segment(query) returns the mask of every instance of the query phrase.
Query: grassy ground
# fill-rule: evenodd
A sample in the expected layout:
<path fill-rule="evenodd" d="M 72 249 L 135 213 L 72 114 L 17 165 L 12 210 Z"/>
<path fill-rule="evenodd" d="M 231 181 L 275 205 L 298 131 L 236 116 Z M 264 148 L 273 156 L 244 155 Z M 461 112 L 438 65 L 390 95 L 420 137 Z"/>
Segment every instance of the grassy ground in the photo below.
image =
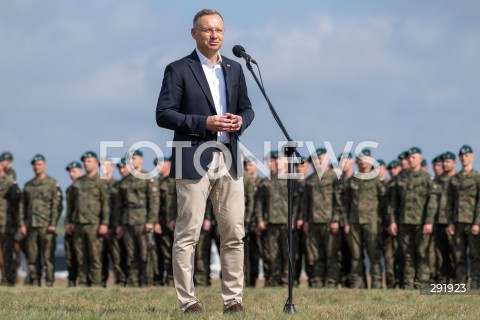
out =
<path fill-rule="evenodd" d="M 254 319 L 286 319 L 290 318 L 303 319 L 390 319 L 394 318 L 411 319 L 454 319 L 478 319 L 480 311 L 480 295 L 442 296 L 420 295 L 419 291 L 383 290 L 372 291 L 341 289 L 307 289 L 304 283 L 298 288 L 294 289 L 293 300 L 298 312 L 296 315 L 285 315 L 282 310 L 288 295 L 286 288 L 268 288 L 246 289 L 244 296 L 246 312 L 242 315 L 223 315 L 220 294 L 220 285 L 216 281 L 211 288 L 197 288 L 198 296 L 202 300 L 205 310 L 202 314 L 185 316 L 178 311 L 174 289 L 163 287 L 132 289 L 111 286 L 106 289 L 66 288 L 65 281 L 57 281 L 53 288 L 42 288 L 27 287 L 20 285 L 14 288 L 0 287 L 0 319 L 137 319 L 166 319 L 187 318 L 206 319 L 231 318 Z"/>

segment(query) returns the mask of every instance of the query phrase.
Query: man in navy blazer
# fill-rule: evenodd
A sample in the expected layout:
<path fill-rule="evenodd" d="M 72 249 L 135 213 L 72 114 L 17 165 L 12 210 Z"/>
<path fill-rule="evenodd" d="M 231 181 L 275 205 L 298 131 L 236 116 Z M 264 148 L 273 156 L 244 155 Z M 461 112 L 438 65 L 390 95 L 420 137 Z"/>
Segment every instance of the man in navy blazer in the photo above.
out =
<path fill-rule="evenodd" d="M 253 120 L 254 115 L 248 95 L 244 75 L 240 64 L 220 55 L 219 50 L 223 42 L 224 32 L 223 17 L 216 11 L 205 9 L 195 14 L 191 35 L 195 39 L 197 47 L 190 55 L 170 64 L 166 68 L 156 111 L 156 118 L 158 126 L 174 130 L 171 176 L 176 178 L 178 210 L 173 249 L 173 264 L 175 285 L 181 311 L 188 312 L 202 312 L 200 300 L 196 297 L 193 282 L 193 257 L 203 221 L 207 196 L 211 199 L 213 204 L 221 240 L 220 255 L 222 274 L 222 295 L 225 312 L 243 312 L 242 296 L 243 288 L 243 270 L 244 202 L 242 168 L 238 143 L 239 137 Z"/>

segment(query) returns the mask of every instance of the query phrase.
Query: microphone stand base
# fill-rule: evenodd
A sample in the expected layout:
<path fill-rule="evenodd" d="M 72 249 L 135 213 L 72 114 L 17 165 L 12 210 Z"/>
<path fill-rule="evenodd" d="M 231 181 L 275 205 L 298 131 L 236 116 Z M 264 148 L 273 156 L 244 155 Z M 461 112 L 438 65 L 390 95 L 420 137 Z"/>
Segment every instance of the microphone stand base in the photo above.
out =
<path fill-rule="evenodd" d="M 297 311 L 294 304 L 289 304 L 287 303 L 284 307 L 283 312 L 286 314 L 296 314 L 297 312 Z"/>

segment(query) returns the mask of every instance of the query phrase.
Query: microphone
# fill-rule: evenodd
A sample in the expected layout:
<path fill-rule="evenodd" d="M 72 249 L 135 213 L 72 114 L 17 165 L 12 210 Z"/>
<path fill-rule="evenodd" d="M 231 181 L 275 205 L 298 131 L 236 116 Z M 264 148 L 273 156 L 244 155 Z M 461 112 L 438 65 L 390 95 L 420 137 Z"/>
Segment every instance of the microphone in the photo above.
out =
<path fill-rule="evenodd" d="M 244 58 L 247 62 L 251 62 L 255 64 L 257 64 L 255 60 L 253 60 L 251 56 L 245 52 L 245 49 L 240 45 L 235 45 L 232 49 L 233 54 L 237 57 L 242 58 Z"/>

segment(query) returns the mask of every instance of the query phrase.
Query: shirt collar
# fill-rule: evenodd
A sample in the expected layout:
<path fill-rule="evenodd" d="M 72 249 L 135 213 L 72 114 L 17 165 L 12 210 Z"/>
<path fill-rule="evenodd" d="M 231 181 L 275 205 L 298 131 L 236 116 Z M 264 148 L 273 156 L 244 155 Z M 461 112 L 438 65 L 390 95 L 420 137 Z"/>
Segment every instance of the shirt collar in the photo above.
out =
<path fill-rule="evenodd" d="M 210 60 L 206 57 L 196 48 L 195 50 L 196 50 L 198 56 L 200 61 L 202 64 L 206 64 L 207 66 L 212 67 L 212 64 Z M 218 52 L 217 52 L 219 59 L 216 64 L 218 64 L 217 65 L 222 63 L 222 57 L 220 53 Z"/>

